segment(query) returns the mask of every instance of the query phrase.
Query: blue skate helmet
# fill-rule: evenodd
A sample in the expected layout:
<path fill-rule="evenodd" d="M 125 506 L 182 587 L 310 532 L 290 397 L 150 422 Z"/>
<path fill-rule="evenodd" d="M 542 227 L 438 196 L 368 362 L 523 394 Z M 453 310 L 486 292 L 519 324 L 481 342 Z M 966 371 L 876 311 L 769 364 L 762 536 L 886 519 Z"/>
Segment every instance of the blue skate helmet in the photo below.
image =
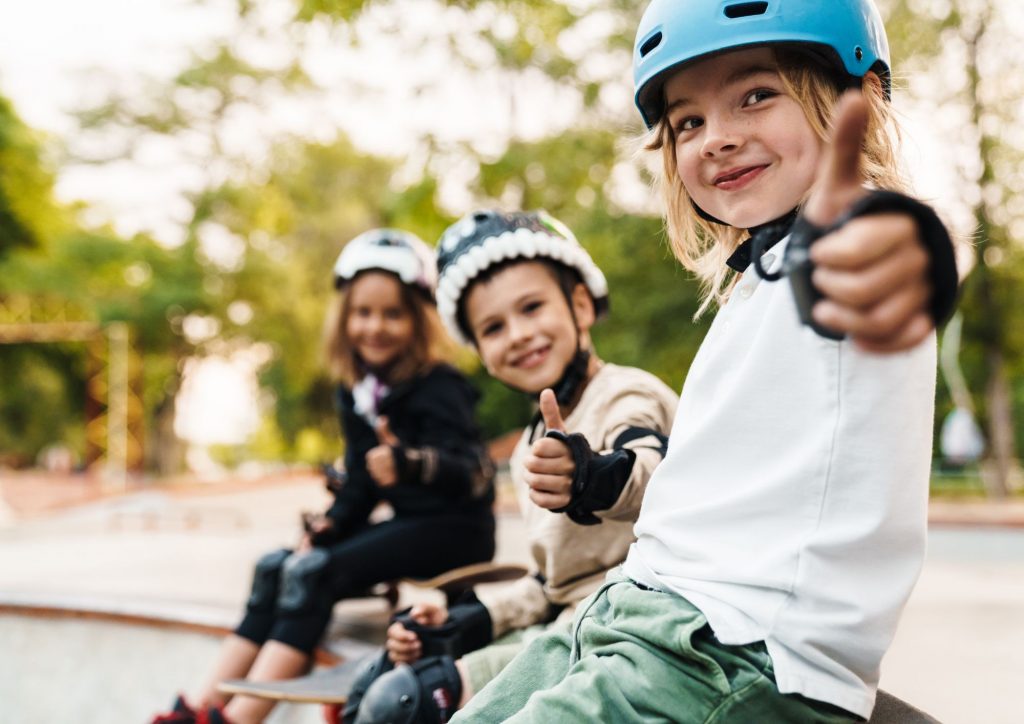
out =
<path fill-rule="evenodd" d="M 685 64 L 722 51 L 768 44 L 790 46 L 807 52 L 857 85 L 868 71 L 875 71 L 882 80 L 887 98 L 889 93 L 890 55 L 886 33 L 879 13 L 872 0 L 767 0 L 758 2 L 730 0 L 652 0 L 640 22 L 634 45 L 633 62 L 635 102 L 648 128 L 652 128 L 660 119 L 664 109 L 663 86 L 669 76 Z"/>

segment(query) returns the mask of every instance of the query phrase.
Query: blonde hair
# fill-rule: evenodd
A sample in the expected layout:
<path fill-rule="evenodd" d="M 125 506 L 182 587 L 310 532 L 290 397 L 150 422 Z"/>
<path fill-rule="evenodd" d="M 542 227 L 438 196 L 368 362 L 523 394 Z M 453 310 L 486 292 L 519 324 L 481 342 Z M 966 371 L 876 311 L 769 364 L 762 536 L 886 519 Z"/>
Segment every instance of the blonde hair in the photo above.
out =
<path fill-rule="evenodd" d="M 413 316 L 413 340 L 408 350 L 389 371 L 387 382 L 392 385 L 423 375 L 440 363 L 451 363 L 456 357 L 456 347 L 443 327 L 435 306 L 423 293 L 406 284 L 399 282 L 402 306 Z M 365 375 L 366 371 L 348 336 L 347 323 L 351 310 L 349 290 L 362 274 L 360 274 L 337 293 L 328 307 L 324 325 L 323 342 L 325 360 L 328 372 L 332 380 L 349 387 Z M 381 270 L 368 270 L 389 274 Z"/>
<path fill-rule="evenodd" d="M 736 276 L 725 263 L 746 236 L 746 230 L 714 224 L 701 217 L 678 176 L 675 135 L 664 115 L 651 132 L 645 150 L 662 151 L 662 167 L 658 182 L 666 211 L 666 227 L 673 252 L 684 268 L 693 273 L 701 284 L 702 302 L 696 316 L 700 316 L 712 303 L 720 305 L 725 302 Z M 900 169 L 896 150 L 900 134 L 878 77 L 870 72 L 862 85 L 868 108 L 868 125 L 861 160 L 865 183 L 872 188 L 904 191 L 909 187 Z M 818 63 L 810 61 L 809 56 L 796 50 L 776 48 L 774 52 L 782 81 L 788 93 L 799 103 L 814 133 L 825 143 L 830 137 L 833 111 L 842 92 L 836 78 Z"/>

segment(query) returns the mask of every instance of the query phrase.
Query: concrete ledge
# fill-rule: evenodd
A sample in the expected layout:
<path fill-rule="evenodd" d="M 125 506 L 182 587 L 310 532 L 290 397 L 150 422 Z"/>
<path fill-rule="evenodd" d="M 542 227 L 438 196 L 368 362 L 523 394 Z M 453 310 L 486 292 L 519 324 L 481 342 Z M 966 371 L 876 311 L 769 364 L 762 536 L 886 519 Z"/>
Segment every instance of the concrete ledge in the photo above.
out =
<path fill-rule="evenodd" d="M 985 526 L 1015 528 L 1024 528 L 1024 500 L 991 501 L 983 500 L 945 500 L 940 499 L 929 502 L 929 524 L 940 526 Z"/>
<path fill-rule="evenodd" d="M 119 623 L 151 626 L 224 636 L 232 630 L 237 614 L 218 607 L 189 604 L 139 600 L 127 600 L 120 598 L 93 596 L 0 592 L 0 613 L 14 615 L 56 618 L 78 618 L 109 621 Z"/>

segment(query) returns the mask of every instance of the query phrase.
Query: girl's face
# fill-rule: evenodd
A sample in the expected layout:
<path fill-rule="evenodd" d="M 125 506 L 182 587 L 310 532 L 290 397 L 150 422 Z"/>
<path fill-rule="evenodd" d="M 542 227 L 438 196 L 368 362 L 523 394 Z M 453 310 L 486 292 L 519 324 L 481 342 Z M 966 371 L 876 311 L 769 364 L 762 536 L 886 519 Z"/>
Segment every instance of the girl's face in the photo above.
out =
<path fill-rule="evenodd" d="M 371 271 L 362 273 L 353 281 L 348 292 L 348 314 L 346 320 L 346 334 L 356 353 L 367 366 L 373 369 L 386 368 L 402 356 L 410 347 L 414 339 L 415 323 L 413 312 L 403 303 L 401 284 L 397 278 L 388 273 Z"/>
<path fill-rule="evenodd" d="M 667 120 L 673 130 L 678 175 L 692 201 L 704 211 L 736 228 L 748 228 L 773 220 L 792 210 L 805 199 L 816 177 L 823 144 L 811 128 L 798 101 L 787 94 L 772 51 L 763 47 L 735 51 L 701 60 L 677 72 L 665 85 Z"/>
<path fill-rule="evenodd" d="M 489 373 L 509 386 L 531 393 L 537 393 L 557 383 L 575 354 L 577 339 L 584 345 L 589 345 L 588 330 L 593 321 L 593 309 L 585 287 L 578 285 L 572 296 L 572 310 L 553 272 L 543 262 L 523 262 L 502 269 L 489 279 L 473 284 L 465 299 L 466 319 L 474 337 L 478 352 Z"/>

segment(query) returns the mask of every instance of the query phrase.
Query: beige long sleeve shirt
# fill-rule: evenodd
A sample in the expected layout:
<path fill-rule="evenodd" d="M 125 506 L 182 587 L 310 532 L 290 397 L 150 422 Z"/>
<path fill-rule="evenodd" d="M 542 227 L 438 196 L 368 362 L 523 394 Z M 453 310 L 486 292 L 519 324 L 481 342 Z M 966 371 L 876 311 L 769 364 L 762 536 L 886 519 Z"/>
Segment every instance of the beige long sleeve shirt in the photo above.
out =
<path fill-rule="evenodd" d="M 599 525 L 581 526 L 564 515 L 541 508 L 530 502 L 523 464 L 533 442 L 545 433 L 542 422 L 535 428 L 526 428 L 510 459 L 511 475 L 526 524 L 531 555 L 539 576 L 529 576 L 505 586 L 476 591 L 491 616 L 495 637 L 548 619 L 553 607 L 565 607 L 559 617 L 571 616 L 575 605 L 597 588 L 609 569 L 621 563 L 634 539 L 633 528 L 649 477 L 662 458 L 661 443 L 654 435 L 641 436 L 621 446 L 633 450 L 636 456 L 632 471 L 617 501 L 610 509 L 594 512 L 603 521 Z M 629 430 L 649 430 L 668 436 L 679 398 L 670 388 L 650 373 L 634 368 L 605 364 L 587 385 L 577 405 L 565 419 L 567 432 L 583 434 L 595 454 L 610 452 L 618 438 Z"/>

